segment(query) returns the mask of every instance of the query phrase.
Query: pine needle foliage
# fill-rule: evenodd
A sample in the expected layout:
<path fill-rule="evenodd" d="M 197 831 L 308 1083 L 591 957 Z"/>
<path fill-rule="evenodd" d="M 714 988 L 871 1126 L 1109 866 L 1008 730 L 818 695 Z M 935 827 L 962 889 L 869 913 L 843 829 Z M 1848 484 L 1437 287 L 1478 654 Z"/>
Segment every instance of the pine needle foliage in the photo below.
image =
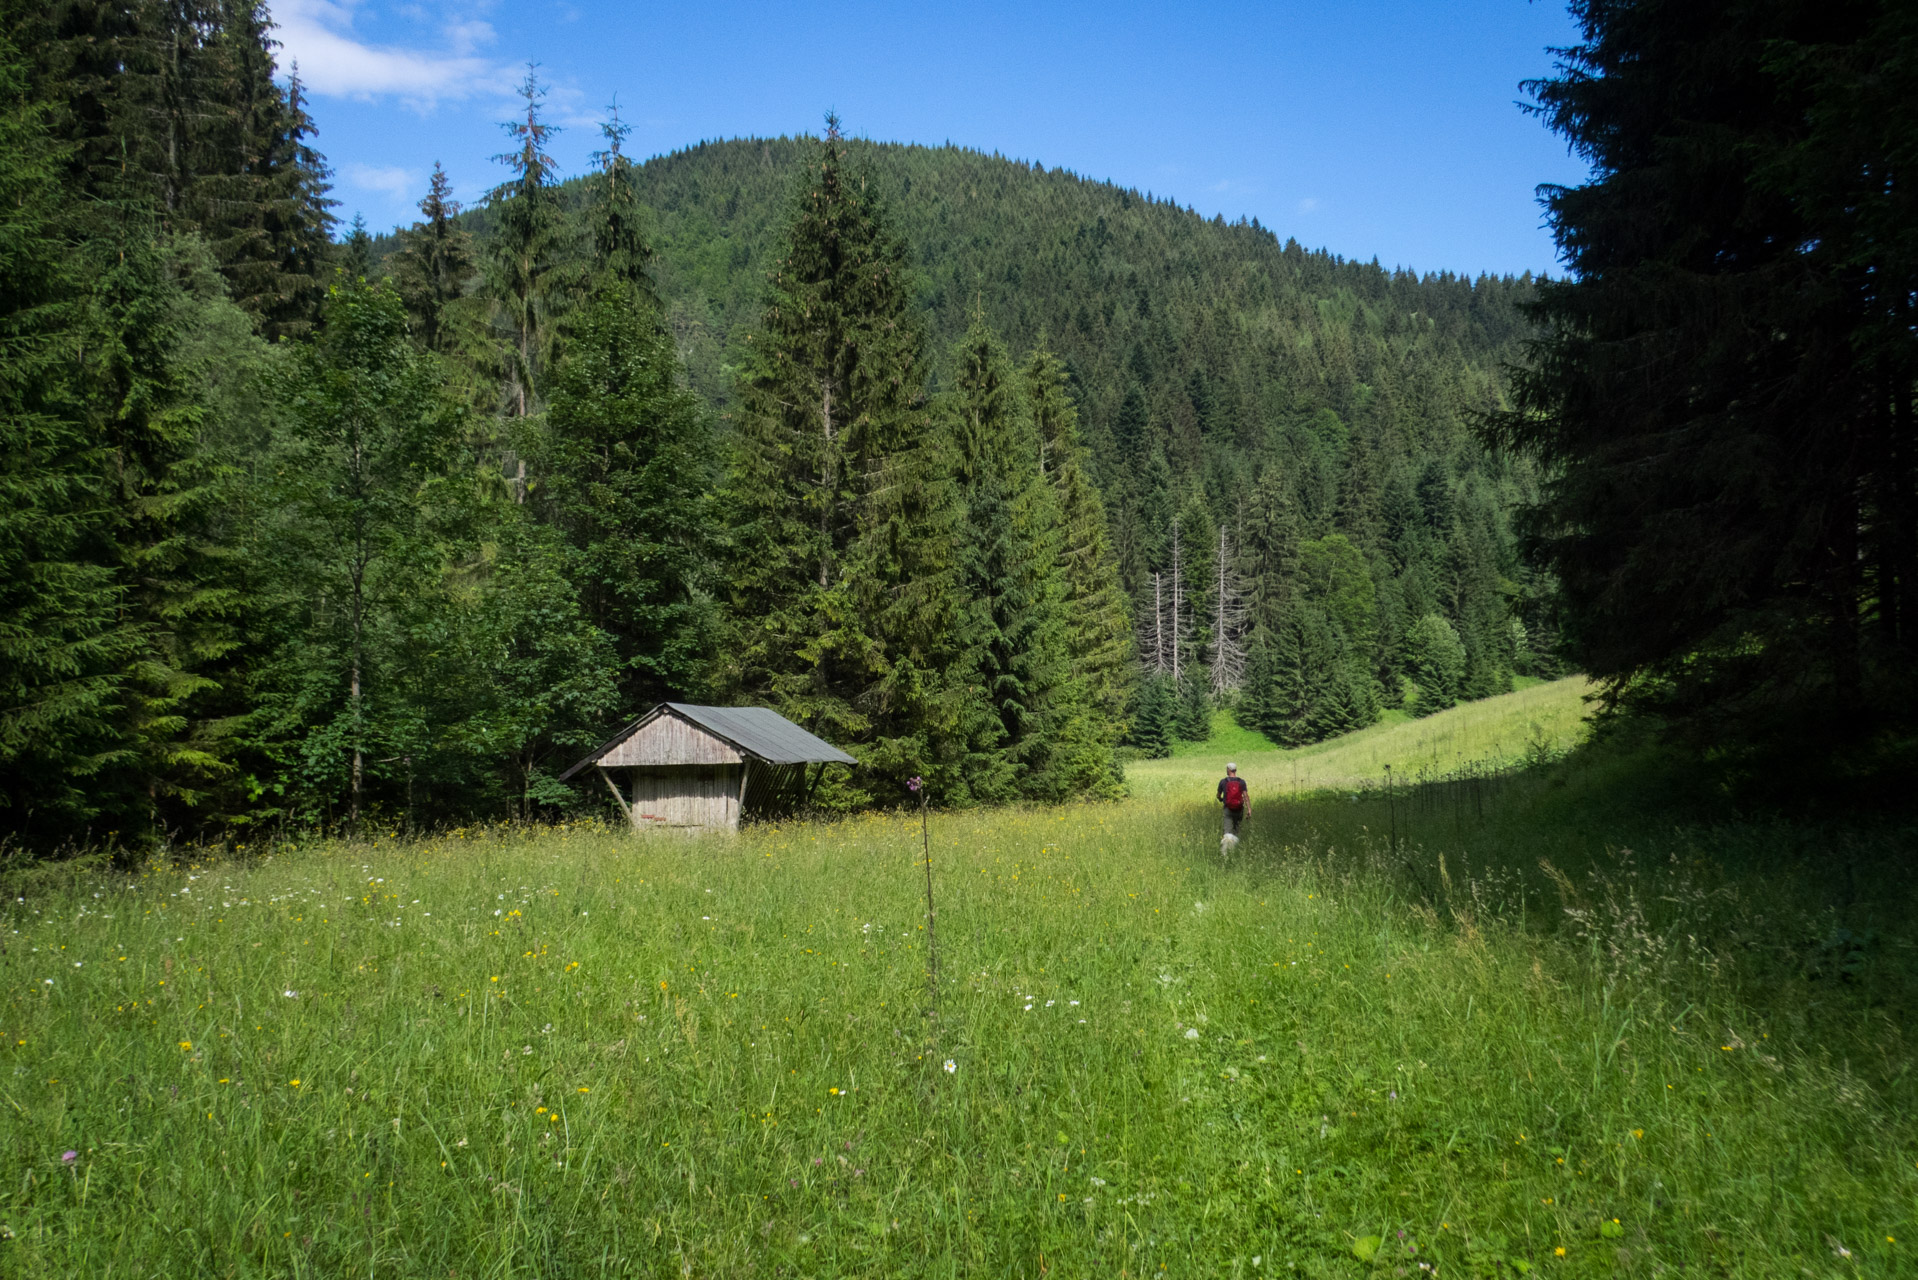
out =
<path fill-rule="evenodd" d="M 1918 135 L 1918 28 L 1909 5 L 1869 0 L 1811 6 L 1774 0 L 1719 0 L 1688 6 L 1581 3 L 1571 6 L 1582 33 L 1555 76 L 1532 84 L 1539 113 L 1593 168 L 1588 183 L 1547 190 L 1547 213 L 1571 274 L 1542 288 L 1531 316 L 1547 329 L 1517 378 L 1514 410 L 1491 420 L 1491 439 L 1540 462 L 1547 480 L 1526 522 L 1532 556 L 1560 582 L 1569 653 L 1604 682 L 1609 703 L 1658 710 L 1719 750 L 1762 739 L 1801 762 L 1809 739 L 1853 747 L 1918 722 L 1918 433 L 1913 432 L 1918 390 L 1918 231 L 1911 207 L 1912 138 Z"/>
<path fill-rule="evenodd" d="M 531 449 L 541 478 L 532 505 L 564 535 L 566 572 L 586 618 L 606 636 L 618 656 L 618 705 L 630 713 L 701 688 L 712 619 L 707 568 L 715 549 L 710 441 L 696 399 L 683 385 L 674 345 L 648 298 L 618 275 L 608 275 L 587 304 L 570 321 L 548 408 Z"/>
<path fill-rule="evenodd" d="M 0 818 L 13 830 L 45 838 L 66 824 L 85 824 L 104 807 L 93 790 L 103 772 L 124 759 L 125 667 L 144 647 L 137 623 L 124 609 L 125 589 L 115 564 L 106 443 L 93 434 L 80 372 L 70 354 L 83 330 L 83 295 L 65 265 L 69 247 L 57 175 L 63 156 L 50 134 L 47 109 L 25 97 L 25 69 L 15 49 L 0 40 L 0 299 L 0 636 Z"/>
<path fill-rule="evenodd" d="M 597 172 L 588 179 L 586 214 L 593 255 L 592 271 L 597 281 L 615 280 L 640 293 L 650 303 L 658 305 L 648 267 L 653 255 L 645 230 L 645 216 L 637 193 L 635 167 L 623 149 L 632 127 L 622 119 L 616 103 L 608 108 L 608 118 L 599 125 L 606 146 L 590 156 Z"/>
<path fill-rule="evenodd" d="M 501 125 L 512 146 L 493 159 L 507 168 L 510 177 L 489 193 L 486 208 L 492 226 L 481 257 L 481 280 L 492 309 L 491 322 L 499 365 L 500 410 L 507 418 L 524 419 L 536 413 L 557 334 L 557 325 L 568 300 L 565 218 L 554 184 L 555 163 L 548 149 L 559 128 L 549 123 L 542 112 L 546 90 L 530 67 L 517 90 L 524 114 Z"/>
<path fill-rule="evenodd" d="M 734 696 L 762 699 L 821 736 L 861 748 L 870 767 L 901 778 L 944 762 L 966 731 L 966 691 L 950 686 L 955 593 L 952 543 L 964 514 L 951 478 L 949 451 L 926 402 L 920 329 L 904 245 L 894 236 L 872 175 L 852 164 L 834 118 L 794 188 L 783 250 L 768 277 L 764 310 L 741 386 L 729 499 L 734 518 L 728 573 L 731 619 L 716 678 Z"/>
<path fill-rule="evenodd" d="M 1082 766 L 1072 773 L 1072 790 L 1108 794 L 1120 785 L 1109 749 L 1127 730 L 1127 711 L 1138 679 L 1128 598 L 1121 587 L 1103 499 L 1091 479 L 1089 454 L 1080 436 L 1078 415 L 1063 364 L 1042 339 L 1022 369 L 1023 388 L 1041 451 L 1041 468 L 1052 486 L 1059 527 L 1056 547 L 1058 580 L 1064 592 L 1066 656 L 1076 688 L 1072 703 L 1087 718 Z"/>
<path fill-rule="evenodd" d="M 389 271 L 407 307 L 415 337 L 425 349 L 448 355 L 464 349 L 460 312 L 475 265 L 471 234 L 456 221 L 462 208 L 452 197 L 452 184 L 439 161 L 435 162 L 427 192 L 418 203 L 421 219 L 397 234 L 398 248 L 388 260 Z"/>

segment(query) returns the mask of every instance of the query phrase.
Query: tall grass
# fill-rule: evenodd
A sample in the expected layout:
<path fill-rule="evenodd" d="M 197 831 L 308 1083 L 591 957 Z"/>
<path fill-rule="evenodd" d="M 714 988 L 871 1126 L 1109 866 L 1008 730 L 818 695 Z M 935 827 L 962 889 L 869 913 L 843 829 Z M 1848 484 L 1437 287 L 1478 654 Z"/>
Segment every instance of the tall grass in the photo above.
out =
<path fill-rule="evenodd" d="M 1208 780 L 1216 780 L 1228 760 L 1237 762 L 1256 796 L 1291 795 L 1380 781 L 1388 764 L 1403 783 L 1425 774 L 1441 774 L 1471 763 L 1515 762 L 1561 752 L 1584 740 L 1591 683 L 1581 677 L 1570 677 L 1457 707 L 1420 720 L 1394 710 L 1371 728 L 1301 748 L 1280 751 L 1262 736 L 1238 726 L 1223 712 L 1215 717 L 1215 736 L 1205 743 L 1179 742 L 1171 760 L 1141 761 L 1128 766 L 1129 782 L 1141 796 L 1184 794 Z"/>
<path fill-rule="evenodd" d="M 12 902 L 5 922 L 6 1144 L 0 1159 L 0 1273 L 11 1275 L 1306 1275 L 1715 1274 L 1908 1275 L 1918 1151 L 1897 993 L 1863 970 L 1909 964 L 1905 941 L 1825 980 L 1853 1023 L 1795 1019 L 1747 999 L 1744 954 L 1711 935 L 1687 942 L 1671 921 L 1723 920 L 1759 900 L 1729 862 L 1731 830 L 1693 840 L 1648 811 L 1642 825 L 1721 868 L 1680 905 L 1646 902 L 1667 863 L 1641 858 L 1634 881 L 1602 840 L 1555 850 L 1571 896 L 1524 861 L 1598 800 L 1601 779 L 1515 782 L 1494 810 L 1530 813 L 1530 837 L 1488 819 L 1446 846 L 1437 809 L 1411 810 L 1397 846 L 1377 837 L 1376 798 L 1323 795 L 1258 804 L 1239 857 L 1221 862 L 1208 769 L 1195 799 L 1163 778 L 1123 806 L 933 815 L 942 981 L 937 1020 L 928 1016 L 918 816 L 759 828 L 737 839 L 638 838 L 584 827 L 278 846 L 225 862 L 164 864 Z"/>

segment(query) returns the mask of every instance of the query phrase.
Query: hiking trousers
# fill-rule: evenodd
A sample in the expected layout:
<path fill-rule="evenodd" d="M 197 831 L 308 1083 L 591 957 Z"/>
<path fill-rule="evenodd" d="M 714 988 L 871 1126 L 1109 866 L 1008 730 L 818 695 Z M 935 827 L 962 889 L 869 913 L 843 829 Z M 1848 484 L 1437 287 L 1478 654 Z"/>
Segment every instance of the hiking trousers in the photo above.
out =
<path fill-rule="evenodd" d="M 1222 806 L 1223 818 L 1223 833 L 1237 837 L 1244 817 L 1244 809 L 1236 810 Z"/>

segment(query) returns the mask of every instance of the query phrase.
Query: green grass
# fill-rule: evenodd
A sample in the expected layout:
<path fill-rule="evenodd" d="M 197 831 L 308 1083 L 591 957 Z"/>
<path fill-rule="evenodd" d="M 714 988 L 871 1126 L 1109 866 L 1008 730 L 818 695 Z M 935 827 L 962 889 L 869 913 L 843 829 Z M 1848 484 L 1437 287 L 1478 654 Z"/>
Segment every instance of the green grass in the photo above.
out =
<path fill-rule="evenodd" d="M 1392 1276 L 1511 1275 L 1909 1275 L 1918 1161 L 1906 1019 L 1913 1011 L 1906 830 L 1815 831 L 1683 808 L 1669 761 L 1625 749 L 1586 751 L 1483 792 L 1256 794 L 1247 840 L 1229 865 L 1219 857 L 1209 766 L 1176 760 L 1134 767 L 1140 795 L 1119 806 L 932 816 L 941 999 L 929 1018 L 918 820 L 887 816 L 755 830 L 738 839 L 636 838 L 581 828 L 287 845 L 234 859 L 87 879 L 10 904 L 5 940 L 6 1143 L 0 1154 L 0 1275 Z M 1353 740 L 1317 752 L 1332 777 L 1354 776 L 1375 747 Z M 1437 719 L 1370 730 L 1376 740 L 1431 744 Z M 1846 899 L 1835 865 L 1868 879 Z"/>
<path fill-rule="evenodd" d="M 1531 754 L 1560 752 L 1584 740 L 1592 684 L 1579 676 L 1551 682 L 1534 682 L 1509 694 L 1461 705 L 1419 720 L 1399 710 L 1387 711 L 1378 725 L 1304 748 L 1281 750 L 1255 731 L 1238 726 L 1226 711 L 1214 712 L 1214 736 L 1204 743 L 1177 742 L 1170 760 L 1140 761 L 1128 765 L 1128 780 L 1140 796 L 1155 796 L 1197 787 L 1211 797 L 1209 784 L 1222 775 L 1226 761 L 1237 762 L 1255 797 L 1350 787 L 1380 780 L 1388 764 L 1402 781 L 1451 771 L 1468 762 L 1514 762 Z"/>

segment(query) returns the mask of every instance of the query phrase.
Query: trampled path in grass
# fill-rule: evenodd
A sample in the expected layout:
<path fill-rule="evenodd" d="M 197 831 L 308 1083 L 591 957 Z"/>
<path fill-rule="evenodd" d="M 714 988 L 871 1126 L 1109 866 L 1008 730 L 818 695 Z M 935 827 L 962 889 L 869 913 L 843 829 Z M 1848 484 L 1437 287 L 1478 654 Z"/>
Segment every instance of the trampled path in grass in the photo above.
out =
<path fill-rule="evenodd" d="M 221 861 L 159 865 L 10 903 L 5 939 L 6 1144 L 0 1154 L 0 1271 L 8 1275 L 1310 1276 L 1552 1274 L 1903 1275 L 1918 1185 L 1905 1011 L 1908 934 L 1815 948 L 1789 963 L 1750 941 L 1823 927 L 1789 837 L 1762 825 L 1677 826 L 1650 811 L 1624 816 L 1640 851 L 1558 840 L 1618 797 L 1645 764 L 1560 765 L 1508 784 L 1482 818 L 1402 799 L 1400 843 L 1381 842 L 1379 798 L 1342 791 L 1286 798 L 1249 763 L 1259 807 L 1237 858 L 1220 861 L 1207 760 L 1137 766 L 1138 796 L 1121 805 L 931 815 L 941 988 L 930 1011 L 919 819 L 907 814 L 763 827 L 734 840 L 645 839 L 583 827 L 284 844 Z M 1364 776 L 1369 745 L 1429 722 L 1322 749 L 1328 777 Z M 1569 897 L 1535 865 L 1542 841 Z"/>

